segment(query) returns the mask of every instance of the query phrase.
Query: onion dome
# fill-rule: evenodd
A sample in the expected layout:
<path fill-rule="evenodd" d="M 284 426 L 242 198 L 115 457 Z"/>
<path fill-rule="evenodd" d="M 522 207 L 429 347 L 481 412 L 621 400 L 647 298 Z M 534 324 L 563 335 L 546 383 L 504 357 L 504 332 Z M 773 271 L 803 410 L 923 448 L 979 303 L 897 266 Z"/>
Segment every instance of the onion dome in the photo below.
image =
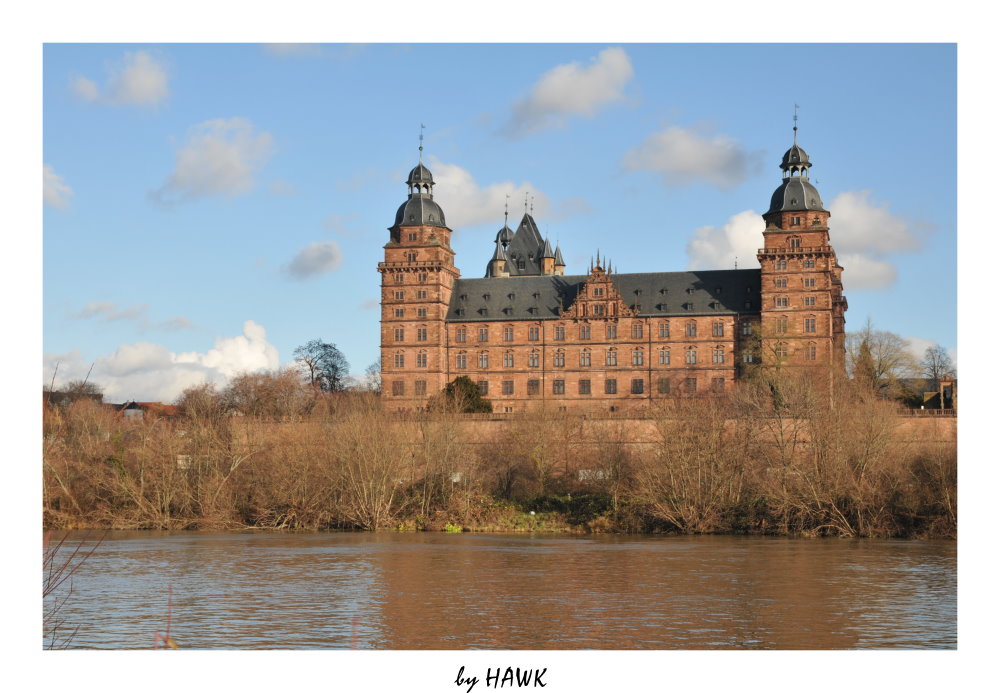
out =
<path fill-rule="evenodd" d="M 393 226 L 417 226 L 421 225 L 442 227 L 446 227 L 445 216 L 442 209 L 433 199 L 433 177 L 429 169 L 420 162 L 410 172 L 406 181 L 409 193 L 407 201 L 398 208 Z"/>
<path fill-rule="evenodd" d="M 409 186 L 414 187 L 420 185 L 427 184 L 433 187 L 433 177 L 429 169 L 421 163 L 420 163 L 411 170 L 406 181 Z"/>
<path fill-rule="evenodd" d="M 808 170 L 812 165 L 806 152 L 796 143 L 783 155 L 780 167 L 783 171 L 783 178 L 781 184 L 773 193 L 767 213 L 790 211 L 806 211 L 810 210 L 825 211 L 822 200 L 818 191 L 809 181 Z"/>
<path fill-rule="evenodd" d="M 507 247 L 513 238 L 514 232 L 505 224 L 503 228 L 498 232 L 495 240 L 505 248 Z"/>

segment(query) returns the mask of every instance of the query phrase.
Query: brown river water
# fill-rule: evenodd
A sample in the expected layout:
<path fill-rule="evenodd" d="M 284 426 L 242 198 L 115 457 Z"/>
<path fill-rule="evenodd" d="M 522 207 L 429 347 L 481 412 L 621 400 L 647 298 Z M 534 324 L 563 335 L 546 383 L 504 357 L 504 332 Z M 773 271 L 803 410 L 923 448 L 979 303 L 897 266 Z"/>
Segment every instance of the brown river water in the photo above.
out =
<path fill-rule="evenodd" d="M 285 533 L 111 532 L 73 577 L 72 592 L 62 605 L 63 633 L 76 629 L 70 648 L 152 648 L 156 632 L 167 631 L 181 649 L 287 648 L 386 649 L 763 649 L 956 648 L 956 543 L 944 541 L 853 540 L 715 536 L 588 535 L 584 536 L 399 533 Z"/>

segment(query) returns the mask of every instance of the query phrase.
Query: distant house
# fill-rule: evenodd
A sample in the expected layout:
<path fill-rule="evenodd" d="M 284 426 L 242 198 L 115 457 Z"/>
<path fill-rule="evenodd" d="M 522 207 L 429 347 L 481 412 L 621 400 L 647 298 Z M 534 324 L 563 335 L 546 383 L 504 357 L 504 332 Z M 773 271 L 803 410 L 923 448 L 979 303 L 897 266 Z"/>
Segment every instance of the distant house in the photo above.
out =
<path fill-rule="evenodd" d="M 904 393 L 903 402 L 914 409 L 957 409 L 957 379 L 952 377 L 946 377 L 938 379 L 908 378 L 900 379 L 900 386 Z"/>
<path fill-rule="evenodd" d="M 158 402 L 137 402 L 133 400 L 122 404 L 116 404 L 112 405 L 119 414 L 127 420 L 143 420 L 149 417 L 160 417 L 171 418 L 177 415 L 178 411 L 178 407 L 174 405 L 163 404 Z"/>

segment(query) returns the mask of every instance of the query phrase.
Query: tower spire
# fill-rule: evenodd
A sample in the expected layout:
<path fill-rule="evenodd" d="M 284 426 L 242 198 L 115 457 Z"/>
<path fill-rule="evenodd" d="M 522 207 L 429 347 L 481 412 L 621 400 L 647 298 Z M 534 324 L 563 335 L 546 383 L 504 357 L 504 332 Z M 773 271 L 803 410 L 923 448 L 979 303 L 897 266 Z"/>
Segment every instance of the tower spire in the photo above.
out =
<path fill-rule="evenodd" d="M 422 163 L 423 140 L 424 138 L 423 130 L 427 127 L 423 124 L 420 124 L 419 147 L 418 149 L 419 151 L 418 163 Z"/>
<path fill-rule="evenodd" d="M 509 199 L 510 195 L 506 193 L 505 198 L 505 217 L 504 226 L 506 227 L 508 223 L 508 211 Z"/>
<path fill-rule="evenodd" d="M 793 145 L 797 145 L 797 125 L 798 117 L 797 112 L 800 107 L 798 104 L 794 104 L 793 127 Z"/>

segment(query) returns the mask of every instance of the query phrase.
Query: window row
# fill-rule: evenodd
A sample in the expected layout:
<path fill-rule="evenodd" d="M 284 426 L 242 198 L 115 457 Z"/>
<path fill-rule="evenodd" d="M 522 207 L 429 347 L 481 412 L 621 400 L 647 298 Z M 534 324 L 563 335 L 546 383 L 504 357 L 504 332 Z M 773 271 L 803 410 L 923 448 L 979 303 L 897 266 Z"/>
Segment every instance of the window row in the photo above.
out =
<path fill-rule="evenodd" d="M 790 298 L 787 296 L 776 296 L 774 299 L 774 303 L 775 307 L 781 308 L 790 307 Z M 817 306 L 817 296 L 803 296 L 803 306 Z"/>
<path fill-rule="evenodd" d="M 392 296 L 394 300 L 406 300 L 406 292 L 401 290 L 396 290 L 392 292 Z M 428 291 L 423 289 L 416 291 L 415 296 L 414 296 L 416 300 L 424 300 L 428 299 Z"/>
<path fill-rule="evenodd" d="M 628 390 L 622 390 L 622 394 L 645 395 L 646 381 L 642 378 L 633 378 L 628 385 Z M 698 390 L 698 379 L 694 377 L 687 377 L 679 380 L 680 388 L 676 391 L 694 395 Z M 674 394 L 674 384 L 669 378 L 659 378 L 655 381 L 657 394 Z M 619 394 L 618 378 L 608 378 L 603 380 L 603 393 L 607 395 Z M 577 383 L 577 394 L 586 396 L 593 394 L 593 383 L 591 379 L 580 379 Z M 565 379 L 551 380 L 551 394 L 556 395 L 567 395 L 567 384 Z M 393 380 L 388 388 L 393 396 L 403 396 L 407 395 L 405 381 Z M 504 396 L 517 396 L 514 380 L 503 380 L 500 384 L 500 394 Z M 526 395 L 536 396 L 541 394 L 541 381 L 537 379 L 527 380 Z M 725 378 L 715 377 L 710 379 L 710 391 L 716 393 L 725 391 Z M 414 383 L 414 395 L 424 397 L 427 393 L 427 381 L 417 379 Z M 490 396 L 490 381 L 481 380 L 477 383 L 480 395 Z"/>
<path fill-rule="evenodd" d="M 788 270 L 788 260 L 780 259 L 775 261 L 775 269 L 779 271 L 784 271 Z M 805 259 L 802 264 L 804 269 L 813 269 L 817 266 L 815 260 L 811 259 Z"/>
<path fill-rule="evenodd" d="M 805 333 L 817 333 L 817 320 L 813 315 L 802 319 L 802 331 Z M 775 329 L 778 334 L 789 333 L 789 320 L 788 316 L 780 316 L 775 319 Z"/>
<path fill-rule="evenodd" d="M 467 343 L 474 335 L 479 342 L 490 342 L 490 328 L 485 326 L 477 328 L 455 327 L 454 338 L 455 343 Z M 592 325 L 584 324 L 578 326 L 578 336 L 580 341 L 588 341 L 592 339 Z M 645 323 L 633 323 L 631 327 L 631 339 L 644 339 Z M 697 322 L 690 321 L 683 324 L 684 337 L 698 337 Z M 671 337 L 671 326 L 669 322 L 660 322 L 658 326 L 657 334 L 660 339 L 667 339 Z M 504 326 L 501 332 L 502 342 L 515 342 L 515 328 L 511 326 Z M 720 321 L 711 323 L 711 335 L 717 337 L 725 337 L 725 323 Z M 528 329 L 527 341 L 539 341 L 541 337 L 541 327 L 531 325 Z M 606 324 L 605 329 L 605 339 L 618 339 L 618 324 Z M 553 341 L 566 341 L 566 326 L 556 326 L 553 330 Z M 749 328 L 745 328 L 744 334 L 749 334 Z M 399 312 L 396 317 L 402 317 Z"/>
<path fill-rule="evenodd" d="M 717 346 L 709 350 L 709 355 L 713 364 L 723 364 L 727 363 L 725 347 Z M 699 351 L 697 347 L 689 347 L 683 350 L 684 364 L 699 364 Z M 611 349 L 604 352 L 604 366 L 614 367 L 619 365 L 619 356 L 617 350 Z M 656 351 L 658 365 L 671 365 L 671 349 L 663 348 Z M 646 353 L 639 349 L 631 351 L 631 366 L 645 366 Z M 578 363 L 580 367 L 591 367 L 593 363 L 592 352 L 585 349 L 578 354 Z M 541 354 L 535 350 L 527 355 L 527 368 L 537 368 L 541 367 Z M 455 355 L 455 365 L 458 370 L 468 369 L 469 355 L 463 351 Z M 553 354 L 552 362 L 553 368 L 564 368 L 566 364 L 566 353 L 560 350 Z M 515 352 L 509 351 L 502 354 L 502 364 L 504 368 L 516 368 Z M 484 351 L 477 354 L 478 369 L 490 369 L 490 353 Z M 404 354 L 396 354 L 394 362 L 395 367 L 402 367 Z"/>

